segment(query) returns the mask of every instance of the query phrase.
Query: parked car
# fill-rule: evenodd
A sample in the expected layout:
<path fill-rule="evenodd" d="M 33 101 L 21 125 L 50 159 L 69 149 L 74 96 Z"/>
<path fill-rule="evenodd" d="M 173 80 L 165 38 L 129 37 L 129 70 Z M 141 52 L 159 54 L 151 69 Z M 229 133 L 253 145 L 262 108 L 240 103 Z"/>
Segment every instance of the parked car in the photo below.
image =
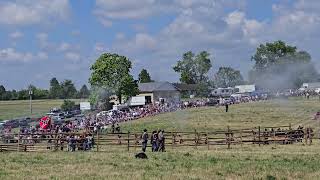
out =
<path fill-rule="evenodd" d="M 52 115 L 53 120 L 57 120 L 60 121 L 65 119 L 64 113 L 56 113 L 53 117 Z"/>
<path fill-rule="evenodd" d="M 81 114 L 81 111 L 79 110 L 74 110 L 70 112 L 74 115 L 78 115 Z"/>
<path fill-rule="evenodd" d="M 211 98 L 209 99 L 208 100 L 206 103 L 207 106 L 214 106 L 218 104 L 220 102 L 216 99 Z"/>
<path fill-rule="evenodd" d="M 15 128 L 19 127 L 19 120 L 15 119 L 16 120 L 8 120 L 4 125 L 5 127 L 9 127 L 10 125 L 11 128 Z"/>
<path fill-rule="evenodd" d="M 27 120 L 20 120 L 19 123 L 19 127 L 27 127 L 28 125 L 28 124 Z"/>
<path fill-rule="evenodd" d="M 68 112 L 64 112 L 65 119 L 66 118 L 70 118 L 74 117 L 74 114 L 70 111 L 66 111 Z"/>

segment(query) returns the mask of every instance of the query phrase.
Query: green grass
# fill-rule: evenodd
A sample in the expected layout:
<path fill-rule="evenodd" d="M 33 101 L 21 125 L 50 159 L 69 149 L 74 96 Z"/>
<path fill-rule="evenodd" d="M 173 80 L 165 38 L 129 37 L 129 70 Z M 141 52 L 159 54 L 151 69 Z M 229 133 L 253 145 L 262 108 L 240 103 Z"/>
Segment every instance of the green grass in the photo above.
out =
<path fill-rule="evenodd" d="M 132 179 L 214 179 L 260 179 L 266 180 L 279 179 L 320 179 L 320 141 L 316 140 L 310 147 L 302 143 L 290 145 L 279 145 L 275 144 L 258 146 L 259 145 L 232 145 L 230 150 L 223 146 L 210 146 L 210 151 L 205 147 L 200 147 L 196 149 L 189 147 L 167 147 L 167 153 L 152 153 L 148 150 L 149 160 L 139 160 L 134 158 L 134 154 L 141 150 L 132 148 L 128 153 L 125 147 L 109 147 L 106 152 L 77 152 L 73 153 L 61 152 L 33 153 L 0 153 L 0 179 Z M 172 130 L 193 131 L 195 128 L 200 131 L 207 131 L 219 129 L 225 129 L 228 125 L 232 128 L 236 129 L 260 126 L 275 126 L 291 124 L 295 126 L 301 125 L 310 126 L 318 130 L 318 122 L 311 120 L 314 113 L 320 110 L 320 101 L 313 99 L 308 101 L 303 99 L 292 99 L 288 101 L 272 101 L 235 105 L 230 107 L 230 113 L 225 113 L 223 107 L 219 108 L 211 107 L 192 109 L 150 117 L 121 125 L 124 130 L 139 131 L 145 128 L 152 130 L 160 128 L 168 131 Z"/>
<path fill-rule="evenodd" d="M 271 126 L 281 126 L 290 124 L 294 127 L 300 125 L 313 127 L 318 129 L 319 125 L 316 121 L 312 120 L 314 112 L 320 111 L 320 103 L 317 99 L 307 100 L 300 98 L 299 99 L 283 100 L 279 100 L 248 103 L 229 106 L 229 112 L 225 114 L 225 107 L 209 107 L 189 109 L 160 115 L 153 117 L 149 117 L 136 121 L 126 123 L 122 125 L 125 131 L 129 130 L 132 131 L 142 131 L 145 127 L 149 130 L 165 129 L 167 131 L 194 131 L 195 128 L 199 131 L 209 131 L 222 129 L 226 130 L 228 125 L 232 129 L 237 129 L 255 127 L 260 126 L 264 127 Z"/>
<path fill-rule="evenodd" d="M 43 115 L 53 108 L 56 107 L 60 108 L 60 107 L 63 102 L 63 100 L 33 100 L 32 102 L 32 106 L 33 112 L 31 115 L 30 112 L 29 100 L 19 100 L 17 101 L 0 101 L 0 120 L 10 119 L 22 117 L 37 117 Z M 81 102 L 79 101 L 81 100 L 73 100 L 77 103 Z"/>
<path fill-rule="evenodd" d="M 319 145 L 309 146 L 296 145 L 280 146 L 280 145 L 273 149 L 271 145 L 262 147 L 254 146 L 243 148 L 236 148 L 229 150 L 221 149 L 213 150 L 205 150 L 185 149 L 171 150 L 165 153 L 148 153 L 149 160 L 138 160 L 133 157 L 134 152 L 117 151 L 102 153 L 87 152 L 67 153 L 11 153 L 0 155 L 0 161 L 2 165 L 0 168 L 0 179 L 132 179 L 220 179 L 319 179 L 320 176 Z"/>

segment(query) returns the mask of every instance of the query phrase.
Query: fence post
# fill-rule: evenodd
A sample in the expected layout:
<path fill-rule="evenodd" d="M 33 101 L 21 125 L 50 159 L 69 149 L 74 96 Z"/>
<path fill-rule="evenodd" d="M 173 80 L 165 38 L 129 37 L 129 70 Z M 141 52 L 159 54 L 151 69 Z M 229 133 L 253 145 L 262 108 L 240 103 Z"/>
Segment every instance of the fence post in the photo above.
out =
<path fill-rule="evenodd" d="M 20 149 L 20 131 L 18 134 L 18 143 L 17 150 L 19 153 Z"/>
<path fill-rule="evenodd" d="M 134 150 L 135 152 L 138 145 L 138 136 L 135 132 L 135 139 L 134 146 Z"/>
<path fill-rule="evenodd" d="M 240 130 L 240 142 L 241 148 L 243 143 L 242 136 L 242 130 Z"/>
<path fill-rule="evenodd" d="M 97 152 L 99 152 L 99 132 L 97 130 Z"/>
<path fill-rule="evenodd" d="M 307 131 L 305 127 L 304 131 L 305 145 L 307 145 Z"/>
<path fill-rule="evenodd" d="M 230 149 L 230 128 L 231 127 L 227 126 L 227 141 L 228 149 Z"/>
<path fill-rule="evenodd" d="M 261 142 L 260 144 L 261 140 L 261 134 L 260 136 L 261 131 L 261 127 L 259 125 L 258 130 L 259 135 L 258 133 L 259 146 L 261 146 Z"/>
<path fill-rule="evenodd" d="M 206 139 L 208 151 L 210 149 L 209 145 L 209 141 L 208 132 L 206 134 Z"/>
<path fill-rule="evenodd" d="M 130 144 L 130 131 L 128 131 L 128 138 L 127 143 L 128 141 L 128 148 L 127 146 L 129 152 Z"/>
<path fill-rule="evenodd" d="M 194 130 L 195 134 L 195 149 L 197 149 L 198 141 L 197 137 L 197 133 L 196 129 Z"/>
<path fill-rule="evenodd" d="M 173 149 L 175 142 L 175 135 L 172 131 L 172 149 Z"/>

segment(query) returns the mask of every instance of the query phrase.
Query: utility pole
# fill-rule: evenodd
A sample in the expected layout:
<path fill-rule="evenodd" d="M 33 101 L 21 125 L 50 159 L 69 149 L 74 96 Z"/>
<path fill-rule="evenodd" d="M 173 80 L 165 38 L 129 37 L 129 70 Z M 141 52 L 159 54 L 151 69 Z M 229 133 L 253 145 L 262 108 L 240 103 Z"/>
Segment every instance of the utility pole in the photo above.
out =
<path fill-rule="evenodd" d="M 30 102 L 30 115 L 32 115 L 32 98 L 33 92 L 31 86 L 29 90 Z"/>

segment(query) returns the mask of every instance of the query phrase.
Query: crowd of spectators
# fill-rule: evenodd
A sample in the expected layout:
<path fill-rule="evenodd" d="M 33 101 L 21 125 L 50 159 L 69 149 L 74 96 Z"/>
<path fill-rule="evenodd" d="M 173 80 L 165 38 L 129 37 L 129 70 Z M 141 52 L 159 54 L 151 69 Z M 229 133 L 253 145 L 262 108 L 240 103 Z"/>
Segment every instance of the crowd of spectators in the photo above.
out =
<path fill-rule="evenodd" d="M 111 133 L 121 133 L 121 129 L 119 124 L 123 122 L 136 120 L 142 118 L 158 115 L 158 114 L 176 111 L 188 108 L 194 108 L 207 106 L 209 101 L 208 99 L 198 99 L 200 100 L 186 101 L 179 103 L 159 103 L 146 105 L 142 107 L 129 108 L 120 110 L 114 110 L 98 112 L 92 112 L 82 117 L 78 117 L 71 120 L 65 121 L 61 124 L 55 124 L 54 120 L 47 129 L 41 129 L 38 124 L 34 124 L 33 126 L 20 128 L 20 136 L 15 139 L 16 141 L 20 137 L 20 142 L 28 144 L 37 143 L 37 139 L 45 138 L 58 139 L 60 145 L 67 144 L 68 151 L 83 150 L 89 150 L 94 146 L 92 135 L 98 132 L 102 133 L 106 132 Z M 223 106 L 226 104 L 233 104 L 245 102 L 256 101 L 262 99 L 257 97 L 246 97 L 240 98 L 221 98 L 216 101 L 215 106 Z M 159 143 L 154 137 L 152 146 L 154 151 L 162 151 L 161 140 Z M 3 129 L 2 136 L 10 136 L 12 133 L 11 127 Z M 58 137 L 52 137 L 57 134 L 61 135 Z M 81 133 L 86 133 L 82 135 L 74 135 Z M 47 141 L 50 145 L 51 140 Z M 5 139 L 11 139 L 10 138 L 3 138 Z M 52 134 L 54 135 L 47 135 Z"/>

